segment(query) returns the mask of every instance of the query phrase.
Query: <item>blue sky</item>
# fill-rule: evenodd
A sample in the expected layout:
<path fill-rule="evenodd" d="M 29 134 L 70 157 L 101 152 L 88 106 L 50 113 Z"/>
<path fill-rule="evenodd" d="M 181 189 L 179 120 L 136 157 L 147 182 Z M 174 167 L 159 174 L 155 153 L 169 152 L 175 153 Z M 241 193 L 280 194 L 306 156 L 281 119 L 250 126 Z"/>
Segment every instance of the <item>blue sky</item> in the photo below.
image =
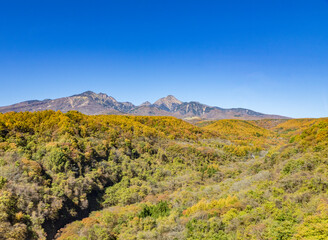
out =
<path fill-rule="evenodd" d="M 221 0 L 166 0 L 72 1 L 51 0 L 47 1 L 0 1 L 0 80 L 1 86 L 0 105 L 7 105 L 26 100 L 63 97 L 89 90 L 106 93 L 121 101 L 129 101 L 137 105 L 147 100 L 152 102 L 171 93 L 184 102 L 194 100 L 211 105 L 227 108 L 234 107 L 243 107 L 266 113 L 272 113 L 295 117 L 328 117 L 328 0 L 247 0 Z"/>

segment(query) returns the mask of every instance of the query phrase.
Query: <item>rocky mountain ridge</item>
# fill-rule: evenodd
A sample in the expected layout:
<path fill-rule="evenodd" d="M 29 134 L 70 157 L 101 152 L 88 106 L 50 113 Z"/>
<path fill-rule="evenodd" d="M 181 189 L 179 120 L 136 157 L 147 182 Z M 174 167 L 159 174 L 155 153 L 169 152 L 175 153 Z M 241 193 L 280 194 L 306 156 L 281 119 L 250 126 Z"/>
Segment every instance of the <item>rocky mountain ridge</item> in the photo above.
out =
<path fill-rule="evenodd" d="M 219 119 L 265 119 L 283 119 L 288 117 L 260 113 L 252 110 L 240 108 L 222 109 L 224 108 L 209 106 L 195 101 L 187 102 L 183 102 L 171 95 L 161 98 L 153 103 L 147 102 L 137 106 L 129 102 L 120 102 L 104 93 L 95 93 L 91 91 L 86 91 L 86 92 L 68 97 L 59 98 L 55 99 L 35 100 L 26 101 L 8 106 L 0 107 L 0 112 L 4 113 L 12 111 L 18 112 L 23 111 L 35 111 L 50 110 L 66 112 L 71 110 L 75 110 L 88 115 L 111 114 L 125 114 L 151 116 L 172 116 L 184 119 L 190 119 L 194 118 L 210 120 Z"/>

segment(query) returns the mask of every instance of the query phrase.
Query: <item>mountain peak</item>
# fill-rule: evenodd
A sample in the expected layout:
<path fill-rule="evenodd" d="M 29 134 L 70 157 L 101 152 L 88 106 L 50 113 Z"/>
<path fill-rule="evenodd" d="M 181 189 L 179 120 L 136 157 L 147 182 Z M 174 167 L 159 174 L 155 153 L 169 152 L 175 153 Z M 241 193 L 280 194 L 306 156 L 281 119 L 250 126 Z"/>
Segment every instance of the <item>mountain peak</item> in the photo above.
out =
<path fill-rule="evenodd" d="M 178 100 L 175 96 L 171 95 L 168 95 L 168 96 L 163 99 L 165 99 L 176 102 L 179 102 L 181 105 L 182 101 Z"/>
<path fill-rule="evenodd" d="M 92 91 L 86 91 L 80 94 L 72 95 L 75 96 L 89 96 L 97 94 L 96 93 Z"/>
<path fill-rule="evenodd" d="M 163 103 L 171 103 L 182 104 L 183 102 L 179 100 L 172 95 L 169 95 L 167 96 L 159 99 L 153 104 L 158 105 L 159 105 Z"/>
<path fill-rule="evenodd" d="M 150 106 L 152 104 L 148 101 L 145 102 L 140 105 L 141 106 Z"/>
<path fill-rule="evenodd" d="M 164 110 L 172 111 L 174 108 L 175 107 L 182 104 L 183 102 L 179 100 L 172 95 L 169 95 L 166 97 L 161 98 L 153 104 Z"/>
<path fill-rule="evenodd" d="M 96 100 L 104 101 L 117 102 L 117 100 L 112 97 L 107 95 L 108 94 L 103 93 L 99 92 L 101 93 L 96 93 L 92 91 L 86 91 L 80 94 L 74 95 L 71 97 L 86 97 Z"/>

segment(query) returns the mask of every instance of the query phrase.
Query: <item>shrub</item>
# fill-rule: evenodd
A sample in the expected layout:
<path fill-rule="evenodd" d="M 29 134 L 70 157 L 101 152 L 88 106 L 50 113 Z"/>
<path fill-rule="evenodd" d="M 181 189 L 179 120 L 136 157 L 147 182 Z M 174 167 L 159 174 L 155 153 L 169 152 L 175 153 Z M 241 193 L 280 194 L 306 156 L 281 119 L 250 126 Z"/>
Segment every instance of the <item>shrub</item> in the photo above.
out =
<path fill-rule="evenodd" d="M 141 218 L 151 217 L 156 218 L 167 216 L 169 215 L 170 211 L 169 205 L 168 205 L 167 201 L 161 201 L 155 205 L 143 205 L 142 209 L 139 214 L 138 216 Z"/>

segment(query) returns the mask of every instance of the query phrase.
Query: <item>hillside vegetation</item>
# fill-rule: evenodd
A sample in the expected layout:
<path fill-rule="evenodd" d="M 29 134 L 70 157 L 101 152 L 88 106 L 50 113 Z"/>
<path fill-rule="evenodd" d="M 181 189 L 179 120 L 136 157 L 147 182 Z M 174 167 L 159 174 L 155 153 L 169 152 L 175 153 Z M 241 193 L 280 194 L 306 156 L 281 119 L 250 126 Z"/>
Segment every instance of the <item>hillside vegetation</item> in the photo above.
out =
<path fill-rule="evenodd" d="M 87 116 L 77 112 L 64 113 L 51 111 L 0 114 L 0 239 L 66 239 L 77 240 L 96 239 L 100 240 L 173 239 L 328 239 L 328 119 L 262 120 L 258 121 L 220 120 L 198 127 L 172 117 L 98 116 Z"/>

